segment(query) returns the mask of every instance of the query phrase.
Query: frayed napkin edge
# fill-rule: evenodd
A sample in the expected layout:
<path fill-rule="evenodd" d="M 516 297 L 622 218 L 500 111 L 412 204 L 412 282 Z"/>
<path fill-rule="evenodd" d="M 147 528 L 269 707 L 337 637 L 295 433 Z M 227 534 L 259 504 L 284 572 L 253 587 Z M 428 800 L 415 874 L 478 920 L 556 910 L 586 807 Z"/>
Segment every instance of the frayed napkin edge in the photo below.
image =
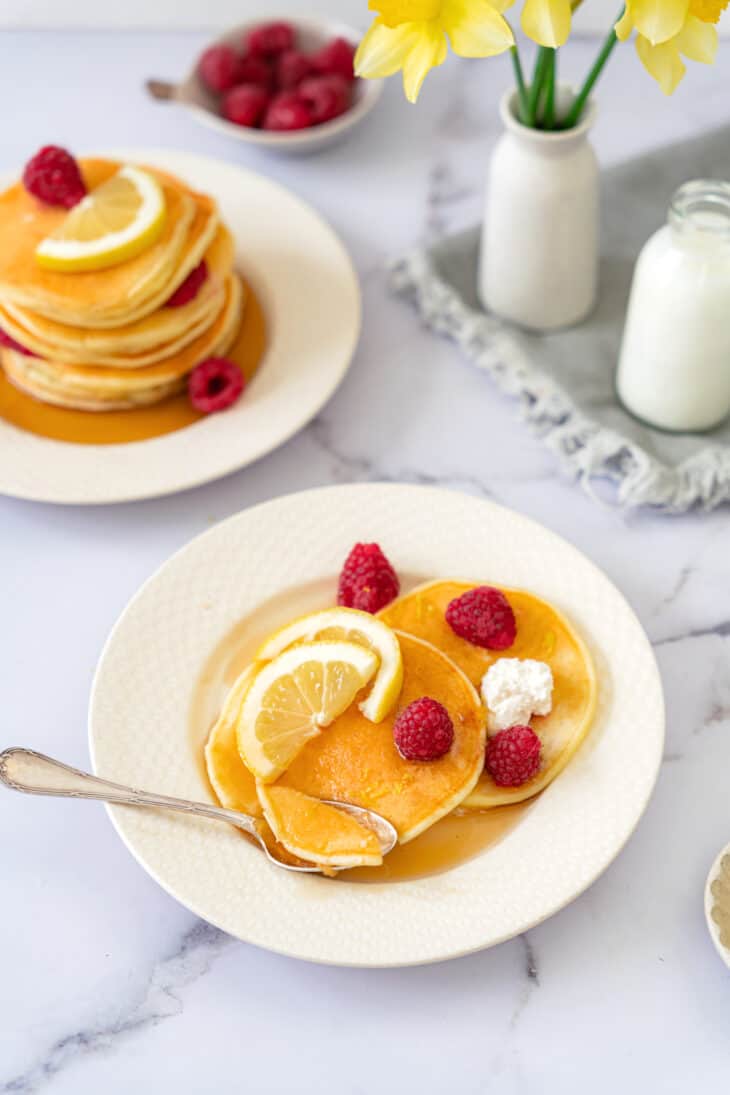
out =
<path fill-rule="evenodd" d="M 559 384 L 530 362 L 505 325 L 493 317 L 468 307 L 454 288 L 440 276 L 429 253 L 421 247 L 389 263 L 390 289 L 411 303 L 427 328 L 455 343 L 470 362 L 489 375 L 501 393 L 519 399 L 519 415 L 558 458 L 560 462 L 589 492 L 592 479 L 608 479 L 617 486 L 616 503 L 626 509 L 652 505 L 665 513 L 682 514 L 695 507 L 709 511 L 730 500 L 730 448 L 712 444 L 675 467 L 664 465 L 640 446 L 586 415 Z"/>

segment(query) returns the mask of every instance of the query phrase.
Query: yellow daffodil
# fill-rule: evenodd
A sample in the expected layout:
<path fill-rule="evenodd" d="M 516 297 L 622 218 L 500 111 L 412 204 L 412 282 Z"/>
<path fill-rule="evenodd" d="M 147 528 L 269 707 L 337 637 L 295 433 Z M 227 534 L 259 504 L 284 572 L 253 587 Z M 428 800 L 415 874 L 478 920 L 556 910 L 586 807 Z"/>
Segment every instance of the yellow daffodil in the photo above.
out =
<path fill-rule="evenodd" d="M 377 17 L 360 44 L 355 57 L 355 70 L 357 75 L 368 78 L 387 77 L 402 69 L 405 94 L 410 102 L 415 102 L 427 73 L 446 59 L 449 41 L 453 51 L 463 57 L 488 57 L 504 52 L 513 45 L 513 33 L 501 14 L 514 0 L 370 0 L 369 8 L 377 13 Z"/>
<path fill-rule="evenodd" d="M 566 42 L 570 34 L 572 9 L 571 0 L 525 0 L 521 18 L 521 26 L 527 36 L 542 46 L 558 48 Z"/>
<path fill-rule="evenodd" d="M 633 30 L 637 30 L 636 49 L 641 62 L 666 95 L 671 95 L 687 72 L 682 57 L 708 65 L 714 63 L 718 42 L 716 25 L 729 0 L 629 0 L 624 14 L 615 27 L 617 37 L 622 41 L 629 38 Z"/>

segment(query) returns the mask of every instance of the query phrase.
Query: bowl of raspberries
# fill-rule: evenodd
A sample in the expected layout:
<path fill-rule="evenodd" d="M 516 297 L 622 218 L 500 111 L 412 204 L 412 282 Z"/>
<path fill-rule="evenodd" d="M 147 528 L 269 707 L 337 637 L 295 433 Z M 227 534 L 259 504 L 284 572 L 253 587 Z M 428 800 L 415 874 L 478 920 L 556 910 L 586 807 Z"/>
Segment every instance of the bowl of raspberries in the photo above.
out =
<path fill-rule="evenodd" d="M 151 80 L 147 87 L 155 97 L 174 100 L 190 108 L 201 121 L 244 142 L 283 152 L 310 152 L 331 143 L 346 134 L 371 111 L 382 91 L 382 81 L 363 81 L 354 76 L 353 61 L 359 38 L 358 31 L 333 21 L 305 19 L 276 19 L 265 22 L 250 22 L 230 30 L 204 50 L 186 81 L 177 86 Z"/>

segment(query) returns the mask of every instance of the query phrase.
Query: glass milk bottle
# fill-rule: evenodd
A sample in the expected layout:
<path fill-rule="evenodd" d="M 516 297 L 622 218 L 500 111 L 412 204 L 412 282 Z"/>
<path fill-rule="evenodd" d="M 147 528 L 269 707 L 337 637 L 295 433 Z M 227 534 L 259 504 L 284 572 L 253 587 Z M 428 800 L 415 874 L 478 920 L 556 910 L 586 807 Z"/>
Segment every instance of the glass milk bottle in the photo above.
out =
<path fill-rule="evenodd" d="M 673 196 L 666 224 L 649 239 L 642 250 L 635 269 L 617 374 L 617 394 L 628 411 L 652 426 L 671 431 L 704 431 L 719 425 L 730 412 L 730 183 L 699 179 L 684 185 Z"/>

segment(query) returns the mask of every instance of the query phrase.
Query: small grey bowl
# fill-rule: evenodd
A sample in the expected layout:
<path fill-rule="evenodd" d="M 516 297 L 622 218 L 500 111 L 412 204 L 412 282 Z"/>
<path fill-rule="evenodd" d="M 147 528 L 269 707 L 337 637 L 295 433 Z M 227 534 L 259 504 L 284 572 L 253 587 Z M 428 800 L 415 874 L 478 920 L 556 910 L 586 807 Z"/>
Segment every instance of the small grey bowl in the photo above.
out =
<path fill-rule="evenodd" d="M 335 119 L 307 129 L 288 132 L 275 132 L 236 125 L 219 115 L 217 97 L 206 88 L 198 74 L 196 64 L 185 79 L 178 85 L 155 79 L 146 81 L 147 90 L 153 98 L 179 104 L 188 110 L 197 121 L 241 143 L 288 155 L 306 154 L 321 149 L 338 141 L 350 133 L 371 111 L 382 94 L 383 80 L 357 80 L 354 86 L 353 103 L 349 110 Z M 352 27 L 335 20 L 267 15 L 265 21 L 287 21 L 296 28 L 299 47 L 306 52 L 316 51 L 332 38 L 342 37 L 356 46 L 363 35 Z M 228 44 L 239 48 L 248 31 L 264 22 L 263 18 L 250 20 L 227 31 L 210 44 Z"/>

